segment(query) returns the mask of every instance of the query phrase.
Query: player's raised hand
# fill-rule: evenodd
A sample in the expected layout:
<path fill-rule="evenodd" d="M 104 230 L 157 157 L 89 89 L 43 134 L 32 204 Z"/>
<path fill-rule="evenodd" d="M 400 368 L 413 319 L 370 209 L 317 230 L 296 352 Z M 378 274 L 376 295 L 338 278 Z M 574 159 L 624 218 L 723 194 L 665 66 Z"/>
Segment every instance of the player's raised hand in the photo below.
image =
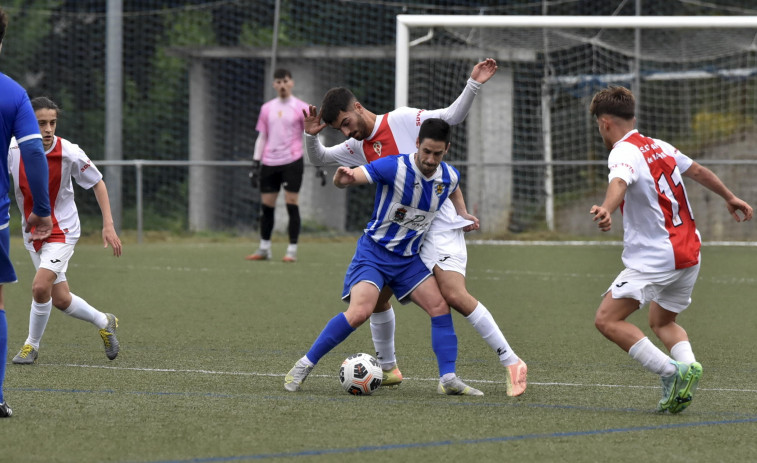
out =
<path fill-rule="evenodd" d="M 102 234 L 104 248 L 107 248 L 109 244 L 113 250 L 113 256 L 120 257 L 122 253 L 122 244 L 113 226 L 109 225 L 103 227 Z"/>
<path fill-rule="evenodd" d="M 30 242 L 34 241 L 47 239 L 51 234 L 52 228 L 53 226 L 51 216 L 43 217 L 38 216 L 32 212 L 27 219 L 27 224 L 25 230 L 27 233 L 31 233 Z"/>
<path fill-rule="evenodd" d="M 497 64 L 495 60 L 490 58 L 488 58 L 483 61 L 476 64 L 473 69 L 470 77 L 476 81 L 482 84 L 486 82 L 496 73 L 497 69 Z"/>
<path fill-rule="evenodd" d="M 326 123 L 321 123 L 321 116 L 317 109 L 315 105 L 310 105 L 307 111 L 303 110 L 304 120 L 304 131 L 312 136 L 317 134 L 326 127 Z"/>
<path fill-rule="evenodd" d="M 600 206 L 593 205 L 589 213 L 594 215 L 593 221 L 597 222 L 598 227 L 604 232 L 612 230 L 611 229 L 612 222 L 611 215 L 608 210 Z"/>

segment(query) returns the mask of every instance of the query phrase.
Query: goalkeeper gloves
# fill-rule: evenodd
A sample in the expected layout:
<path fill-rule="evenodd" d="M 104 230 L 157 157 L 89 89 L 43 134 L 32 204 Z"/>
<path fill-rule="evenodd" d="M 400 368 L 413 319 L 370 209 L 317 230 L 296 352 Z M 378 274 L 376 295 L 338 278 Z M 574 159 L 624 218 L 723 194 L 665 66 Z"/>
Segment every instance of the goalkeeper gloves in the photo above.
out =
<path fill-rule="evenodd" d="M 249 173 L 249 176 L 252 188 L 255 189 L 259 188 L 260 179 L 261 171 L 261 165 L 260 161 L 253 160 L 251 169 Z"/>

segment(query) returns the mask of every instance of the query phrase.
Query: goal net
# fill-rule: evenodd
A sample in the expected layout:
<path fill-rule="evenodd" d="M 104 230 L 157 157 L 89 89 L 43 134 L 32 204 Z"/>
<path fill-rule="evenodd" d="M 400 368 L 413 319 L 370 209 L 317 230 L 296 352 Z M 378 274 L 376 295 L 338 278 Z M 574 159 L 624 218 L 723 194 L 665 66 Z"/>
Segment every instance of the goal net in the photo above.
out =
<path fill-rule="evenodd" d="M 602 201 L 607 182 L 606 150 L 587 108 L 595 91 L 613 84 L 632 88 L 637 98 L 638 128 L 643 134 L 668 141 L 688 155 L 713 169 L 741 198 L 755 198 L 754 128 L 757 115 L 757 17 L 527 16 L 462 16 L 398 15 L 397 24 L 396 104 L 424 108 L 444 107 L 456 98 L 476 61 L 489 57 L 497 59 L 499 71 L 482 89 L 465 123 L 456 130 L 451 162 L 464 170 L 466 201 L 470 210 L 476 211 L 486 232 L 494 233 L 547 230 L 575 236 L 598 236 L 587 210 Z M 688 188 L 700 230 L 707 240 L 747 239 L 751 227 L 735 227 L 720 198 L 700 187 Z"/>

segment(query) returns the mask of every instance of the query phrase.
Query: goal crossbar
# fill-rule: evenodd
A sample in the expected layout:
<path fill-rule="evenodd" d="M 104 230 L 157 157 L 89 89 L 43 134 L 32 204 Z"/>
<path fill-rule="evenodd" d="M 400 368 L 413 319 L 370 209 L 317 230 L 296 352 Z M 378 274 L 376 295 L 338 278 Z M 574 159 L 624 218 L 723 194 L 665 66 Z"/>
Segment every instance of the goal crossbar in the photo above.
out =
<path fill-rule="evenodd" d="M 755 28 L 757 33 L 757 16 L 537 16 L 515 15 L 396 15 L 395 107 L 407 106 L 407 101 L 409 78 L 409 27 L 471 27 L 490 28 L 495 27 L 518 28 L 545 28 L 652 29 L 671 28 L 714 29 Z"/>

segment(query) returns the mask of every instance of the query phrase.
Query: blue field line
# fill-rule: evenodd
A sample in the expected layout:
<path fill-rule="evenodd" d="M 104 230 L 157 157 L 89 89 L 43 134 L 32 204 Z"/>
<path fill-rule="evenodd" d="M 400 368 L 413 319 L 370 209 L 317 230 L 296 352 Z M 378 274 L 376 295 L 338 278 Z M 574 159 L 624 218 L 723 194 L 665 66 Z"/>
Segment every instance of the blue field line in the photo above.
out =
<path fill-rule="evenodd" d="M 285 458 L 370 452 L 413 449 L 478 444 L 574 437 L 580 437 L 621 433 L 626 433 L 710 426 L 752 423 L 757 423 L 757 417 L 747 419 L 677 423 L 665 425 L 646 426 L 580 431 L 516 435 L 474 439 L 452 440 L 400 444 L 392 444 L 343 448 L 317 449 L 293 452 L 270 453 L 220 457 L 197 458 L 180 460 L 159 460 L 142 463 L 215 463 L 239 461 L 266 460 Z"/>

